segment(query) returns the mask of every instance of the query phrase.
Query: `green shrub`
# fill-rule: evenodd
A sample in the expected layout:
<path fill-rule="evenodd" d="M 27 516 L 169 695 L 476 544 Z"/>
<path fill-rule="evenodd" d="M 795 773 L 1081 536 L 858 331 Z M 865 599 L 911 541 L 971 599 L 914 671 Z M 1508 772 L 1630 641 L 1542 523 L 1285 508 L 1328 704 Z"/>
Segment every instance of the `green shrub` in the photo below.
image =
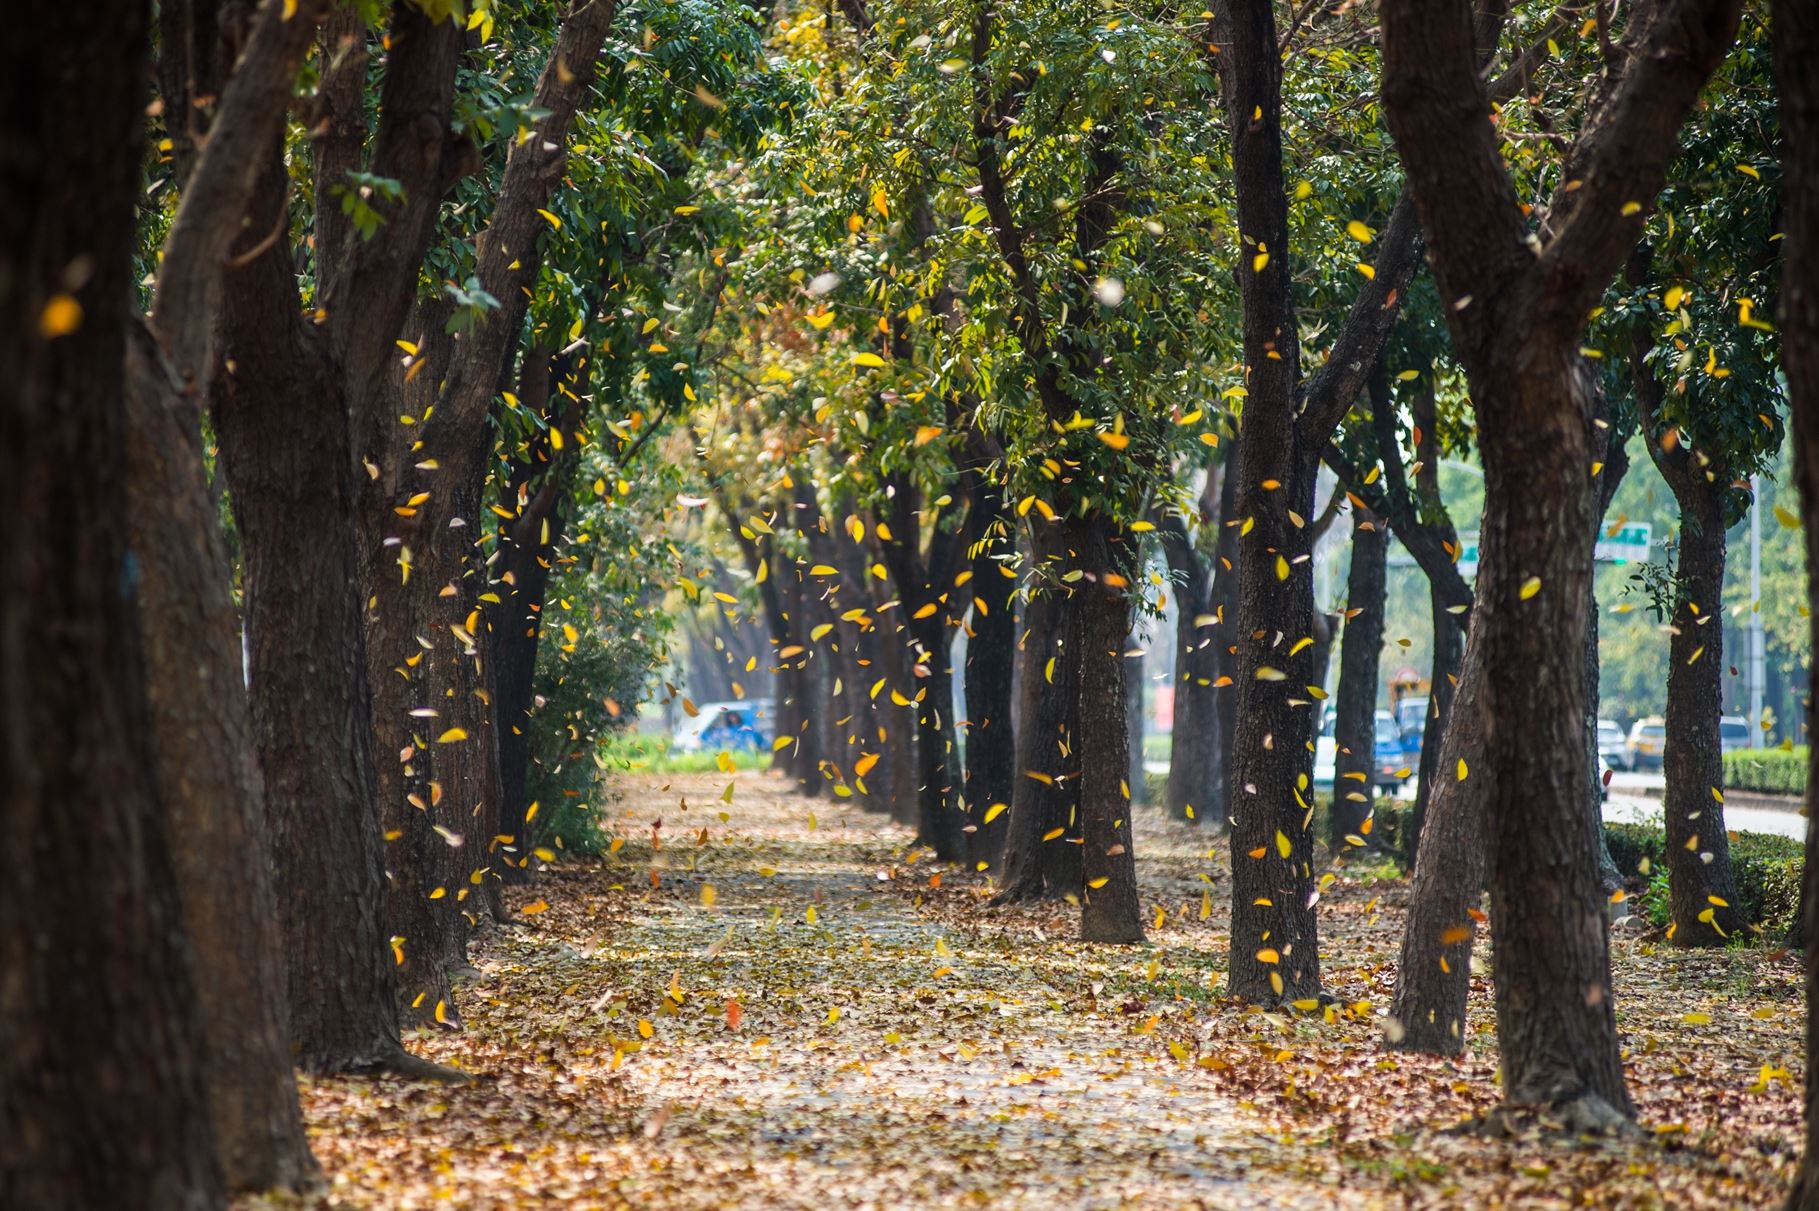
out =
<path fill-rule="evenodd" d="M 1725 788 L 1763 793 L 1801 795 L 1806 790 L 1809 754 L 1807 746 L 1798 746 L 1790 749 L 1750 749 L 1733 751 L 1723 755 L 1723 775 Z"/>
<path fill-rule="evenodd" d="M 1802 842 L 1774 835 L 1739 832 L 1729 846 L 1739 900 L 1737 905 L 1745 920 L 1760 927 L 1770 937 L 1782 937 L 1794 924 L 1798 913 L 1804 852 Z M 1644 891 L 1643 915 L 1659 924 L 1666 923 L 1666 839 L 1662 828 L 1643 824 L 1608 824 L 1604 830 L 1613 861 L 1635 889 Z"/>

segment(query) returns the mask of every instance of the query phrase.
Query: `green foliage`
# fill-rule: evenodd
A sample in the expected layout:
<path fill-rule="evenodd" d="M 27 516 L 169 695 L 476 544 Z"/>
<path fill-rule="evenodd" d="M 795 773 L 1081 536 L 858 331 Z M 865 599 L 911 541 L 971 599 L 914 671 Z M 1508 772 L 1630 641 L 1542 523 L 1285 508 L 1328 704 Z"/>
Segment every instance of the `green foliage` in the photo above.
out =
<path fill-rule="evenodd" d="M 1722 757 L 1724 784 L 1727 789 L 1773 794 L 1798 795 L 1804 794 L 1808 782 L 1809 748 L 1803 745 L 1785 749 L 1748 749 L 1724 753 Z"/>
<path fill-rule="evenodd" d="M 1730 844 L 1731 863 L 1738 890 L 1738 907 L 1744 920 L 1768 937 L 1781 938 L 1793 926 L 1798 915 L 1804 850 L 1801 842 L 1774 835 L 1738 832 Z M 1644 824 L 1606 824 L 1604 836 L 1617 869 L 1645 896 L 1642 913 L 1658 924 L 1666 925 L 1665 880 L 1667 849 L 1665 834 L 1659 826 Z"/>

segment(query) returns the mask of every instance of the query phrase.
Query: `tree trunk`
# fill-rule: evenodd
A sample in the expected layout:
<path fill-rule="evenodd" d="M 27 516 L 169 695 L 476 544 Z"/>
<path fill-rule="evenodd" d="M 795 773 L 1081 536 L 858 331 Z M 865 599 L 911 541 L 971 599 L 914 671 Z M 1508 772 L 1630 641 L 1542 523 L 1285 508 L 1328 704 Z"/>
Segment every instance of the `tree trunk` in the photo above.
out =
<path fill-rule="evenodd" d="M 1129 742 L 1125 726 L 1125 659 L 1122 652 L 1130 627 L 1129 583 L 1134 582 L 1135 559 L 1102 518 L 1073 519 L 1062 527 L 1066 548 L 1076 553 L 1076 570 L 1083 572 L 1066 601 L 1077 618 L 1078 643 L 1068 658 L 1078 665 L 1076 692 L 1080 822 L 1083 841 L 1081 941 L 1134 944 L 1144 937 L 1135 873 L 1129 798 L 1124 785 L 1129 763 Z M 1109 582 L 1113 572 L 1124 578 L 1123 587 Z"/>
<path fill-rule="evenodd" d="M 304 1134 L 292 1065 L 277 954 L 279 947 L 261 776 L 256 764 L 228 565 L 216 504 L 204 473 L 199 406 L 181 388 L 144 325 L 135 324 L 128 341 L 126 404 L 130 539 L 141 569 L 141 634 L 157 759 L 157 787 L 170 837 L 183 839 L 173 852 L 184 919 L 195 956 L 195 981 L 203 1025 L 204 1078 L 220 1162 L 231 1191 L 305 1187 L 321 1179 Z"/>
<path fill-rule="evenodd" d="M 1462 1050 L 1471 962 L 1485 878 L 1484 794 L 1489 782 L 1480 774 L 1474 777 L 1469 765 L 1486 746 L 1486 721 L 1481 700 L 1482 669 L 1477 665 L 1476 646 L 1468 643 L 1460 684 L 1443 731 L 1426 733 L 1438 768 L 1419 843 L 1385 1042 L 1393 1048 L 1443 1055 L 1457 1054 Z M 1460 761 L 1467 761 L 1466 778 L 1459 778 Z"/>
<path fill-rule="evenodd" d="M 1506 1098 L 1514 1104 L 1572 1105 L 1593 1121 L 1611 1111 L 1634 1117 L 1622 1074 L 1610 980 L 1605 897 L 1598 882 L 1599 824 L 1583 808 L 1589 774 L 1581 729 L 1585 702 L 1584 667 L 1576 655 L 1584 638 L 1596 504 L 1586 469 L 1592 461 L 1589 377 L 1574 346 L 1530 338 L 1472 379 L 1487 480 L 1473 635 L 1482 648 L 1485 747 L 1461 759 L 1484 767 L 1492 926 L 1497 968 L 1496 1001 Z"/>
<path fill-rule="evenodd" d="M 998 866 L 1003 854 L 1009 811 L 1002 811 L 989 823 L 984 820 L 996 804 L 1011 804 L 1017 779 L 1015 738 L 1012 715 L 1016 651 L 1016 580 L 1004 576 L 1001 557 L 1014 551 L 1012 518 L 998 485 L 979 475 L 968 514 L 968 548 L 971 558 L 973 607 L 965 661 L 965 696 L 968 716 L 965 751 L 965 800 L 975 829 L 968 846 L 972 862 Z"/>
<path fill-rule="evenodd" d="M 1312 566 L 1306 528 L 1295 526 L 1285 514 L 1312 515 L 1315 469 L 1312 459 L 1297 454 L 1289 480 L 1273 491 L 1259 486 L 1278 472 L 1280 452 L 1268 453 L 1275 440 L 1260 429 L 1251 430 L 1248 411 L 1236 516 L 1254 518 L 1254 530 L 1240 542 L 1236 734 L 1231 752 L 1233 915 L 1229 984 L 1231 994 L 1256 1004 L 1317 997 L 1321 991 L 1313 868 L 1312 806 L 1308 794 L 1312 755 L 1308 750 L 1316 701 L 1312 694 L 1314 632 Z"/>
<path fill-rule="evenodd" d="M 354 469 L 346 398 L 327 364 L 319 333 L 305 326 L 290 263 L 276 247 L 229 276 L 233 299 L 226 309 L 227 353 L 234 367 L 211 394 L 214 422 L 244 555 L 245 620 L 252 720 L 266 792 L 276 901 L 280 906 L 293 1051 L 299 1066 L 312 1072 L 426 1068 L 400 1046 L 372 753 L 372 735 L 354 526 Z M 286 188 L 275 150 L 253 206 L 257 213 L 276 213 Z"/>
<path fill-rule="evenodd" d="M 1729 484 L 1708 485 L 1694 480 L 1679 497 L 1681 521 L 1676 571 L 1680 585 L 1670 633 L 1664 760 L 1666 791 L 1664 803 L 1670 890 L 1670 940 L 1680 946 L 1721 946 L 1743 928 L 1731 864 L 1721 796 L 1723 781 L 1719 719 L 1722 713 L 1723 641 L 1722 595 L 1725 563 L 1725 537 L 1721 507 L 1716 494 Z"/>
<path fill-rule="evenodd" d="M 1798 1 L 1776 5 L 1771 26 L 1783 143 L 1783 265 L 1778 321 L 1782 331 L 1784 365 L 1789 389 L 1794 468 L 1802 505 L 1808 583 L 1809 641 L 1819 651 L 1819 484 L 1819 77 L 1811 68 L 1819 59 L 1819 10 Z M 1819 762 L 1809 765 L 1806 798 L 1807 826 L 1802 887 L 1803 932 L 1806 938 L 1806 1151 L 1788 1206 L 1791 1211 L 1819 1211 L 1819 1066 L 1810 1060 L 1819 1053 L 1819 949 L 1812 941 L 1819 938 Z M 1819 665 L 1810 665 L 1807 684 L 1809 700 L 1819 699 Z"/>
<path fill-rule="evenodd" d="M 1241 526 L 1236 516 L 1236 457 L 1243 444 L 1239 437 L 1227 449 L 1228 470 L 1221 484 L 1219 533 L 1215 545 L 1209 611 L 1216 620 L 1210 633 L 1214 697 L 1209 780 L 1214 801 L 1203 815 L 1223 829 L 1230 827 L 1234 796 L 1232 778 L 1237 721 L 1235 684 L 1238 673 L 1237 621 L 1239 593 L 1239 538 Z"/>
<path fill-rule="evenodd" d="M 1328 841 L 1335 852 L 1343 852 L 1349 837 L 1359 837 L 1372 808 L 1376 779 L 1374 752 L 1378 670 L 1384 630 L 1388 536 L 1381 522 L 1361 507 L 1354 512 L 1351 564 L 1348 576 L 1347 616 L 1341 652 L 1341 666 L 1335 713 L 1336 758 Z"/>
<path fill-rule="evenodd" d="M 966 854 L 965 818 L 958 809 L 955 791 L 958 762 L 955 754 L 950 633 L 939 609 L 934 615 L 912 621 L 909 628 L 915 647 L 912 656 L 918 675 L 905 692 L 913 699 L 912 710 L 917 731 L 918 843 L 931 847 L 939 861 L 962 861 Z"/>
<path fill-rule="evenodd" d="M 1174 707 L 1170 754 L 1164 806 L 1171 817 L 1197 823 L 1210 810 L 1216 823 L 1223 796 L 1215 781 L 1220 746 L 1217 680 L 1225 630 L 1217 625 L 1211 598 L 1212 578 L 1194 546 L 1187 527 L 1177 518 L 1166 518 L 1161 531 L 1163 552 L 1175 580 L 1176 614 L 1176 667 L 1173 681 Z"/>
<path fill-rule="evenodd" d="M 1048 581 L 1031 592 L 1024 610 L 1025 629 L 1017 683 L 1019 723 L 1016 733 L 1018 770 L 995 902 L 1075 895 L 1082 883 L 1075 738 L 1078 734 L 1079 631 L 1077 611 L 1070 609 L 1060 584 L 1059 526 L 1037 522 L 1032 535 L 1034 562 Z"/>
<path fill-rule="evenodd" d="M 138 4 L 32 5 L 15 12 L 3 56 L 9 86 L 18 98 L 80 97 L 80 104 L 13 104 L 0 118 L 7 187 L 0 191 L 0 352 L 8 373 L 8 402 L 0 411 L 0 492 L 15 532 L 2 557 L 9 592 L 0 600 L 0 840 L 15 860 L 0 888 L 0 973 L 0 1199 L 17 1208 L 209 1208 L 225 1202 L 205 1098 L 202 1030 L 157 784 L 138 628 L 136 554 L 128 549 L 123 391 L 149 10 Z"/>

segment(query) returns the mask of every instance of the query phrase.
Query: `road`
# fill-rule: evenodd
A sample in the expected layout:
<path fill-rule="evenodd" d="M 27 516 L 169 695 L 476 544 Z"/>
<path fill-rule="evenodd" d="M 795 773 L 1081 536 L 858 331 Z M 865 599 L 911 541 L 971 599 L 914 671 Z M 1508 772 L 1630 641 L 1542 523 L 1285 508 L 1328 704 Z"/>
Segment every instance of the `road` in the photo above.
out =
<path fill-rule="evenodd" d="M 1618 771 L 1613 775 L 1603 817 L 1609 822 L 1644 823 L 1661 820 L 1661 797 L 1665 784 L 1660 775 Z M 1726 827 L 1734 831 L 1768 833 L 1802 840 L 1805 836 L 1806 820 L 1796 811 L 1727 804 L 1724 810 Z"/>

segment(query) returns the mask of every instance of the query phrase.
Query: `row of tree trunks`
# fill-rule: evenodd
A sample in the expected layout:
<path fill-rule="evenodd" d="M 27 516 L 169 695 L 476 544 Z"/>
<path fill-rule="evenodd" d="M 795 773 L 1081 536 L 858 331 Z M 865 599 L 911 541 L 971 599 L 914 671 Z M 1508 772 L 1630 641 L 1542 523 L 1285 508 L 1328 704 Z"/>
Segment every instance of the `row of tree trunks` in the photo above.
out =
<path fill-rule="evenodd" d="M 140 644 L 137 557 L 129 548 L 124 376 L 149 9 L 137 4 L 31 5 L 15 13 L 0 62 L 17 97 L 80 97 L 82 103 L 11 105 L 0 122 L 8 187 L 0 192 L 0 348 L 8 373 L 8 402 L 0 411 L 0 493 L 16 531 L 1 557 L 11 591 L 0 598 L 0 838 L 16 861 L 0 888 L 0 970 L 6 973 L 0 1016 L 0 1198 L 21 1208 L 214 1208 L 226 1199 L 208 1111 L 201 1024 L 162 806 Z"/>

